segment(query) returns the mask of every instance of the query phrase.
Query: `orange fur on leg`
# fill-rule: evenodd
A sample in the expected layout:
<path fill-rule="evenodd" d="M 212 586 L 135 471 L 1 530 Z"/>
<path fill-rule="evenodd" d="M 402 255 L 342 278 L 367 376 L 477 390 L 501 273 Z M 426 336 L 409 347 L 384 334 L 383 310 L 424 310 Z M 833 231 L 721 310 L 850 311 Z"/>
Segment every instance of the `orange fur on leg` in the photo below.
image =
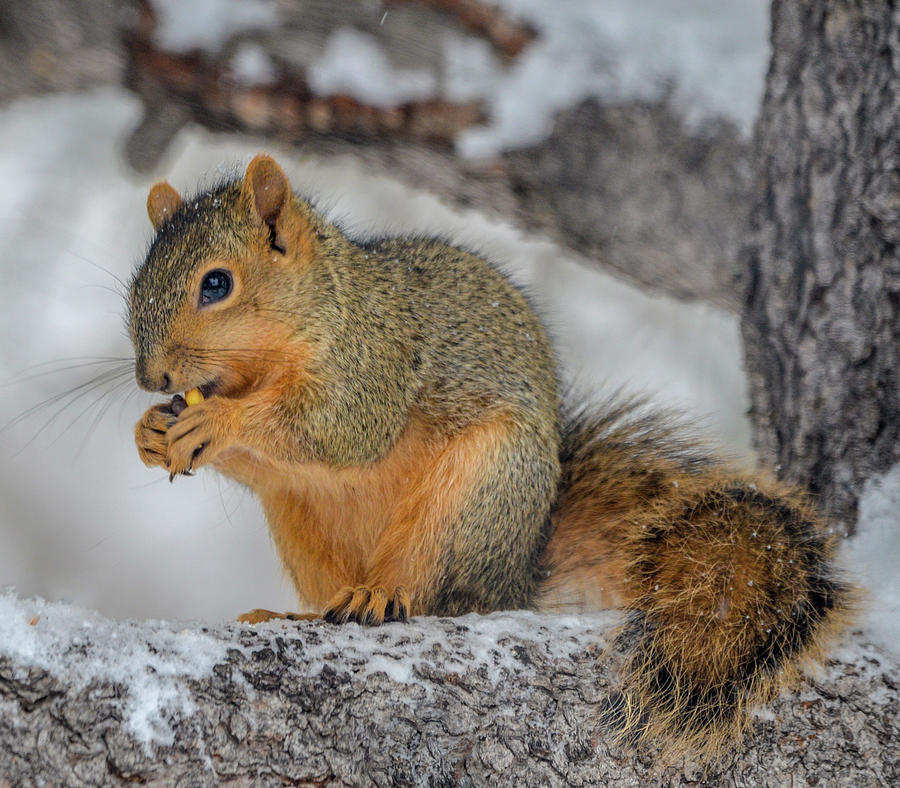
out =
<path fill-rule="evenodd" d="M 449 440 L 429 465 L 424 467 L 404 498 L 399 503 L 392 521 L 379 540 L 366 574 L 366 585 L 408 589 L 411 599 L 410 613 L 416 615 L 426 611 L 429 597 L 442 569 L 441 563 L 442 555 L 455 536 L 452 526 L 470 497 L 471 488 L 481 480 L 486 468 L 509 432 L 506 418 L 497 418 L 491 421 L 470 426 Z"/>

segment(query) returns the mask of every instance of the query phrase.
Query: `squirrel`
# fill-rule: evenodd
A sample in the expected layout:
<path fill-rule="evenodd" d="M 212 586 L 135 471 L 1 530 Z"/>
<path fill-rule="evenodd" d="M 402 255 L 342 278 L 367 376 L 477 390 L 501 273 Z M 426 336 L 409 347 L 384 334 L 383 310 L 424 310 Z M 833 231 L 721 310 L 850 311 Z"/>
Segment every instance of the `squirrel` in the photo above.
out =
<path fill-rule="evenodd" d="M 626 614 L 614 642 L 622 655 L 618 690 L 601 712 L 613 734 L 631 740 L 661 739 L 695 751 L 715 752 L 744 733 L 749 705 L 770 700 L 807 658 L 816 658 L 852 612 L 854 592 L 834 568 L 835 540 L 805 494 L 774 479 L 735 472 L 671 422 L 634 400 L 614 399 L 575 411 L 563 405 L 555 359 L 544 328 L 523 293 L 484 258 L 437 239 L 417 237 L 352 238 L 294 191 L 275 160 L 258 154 L 244 174 L 185 200 L 164 180 L 152 187 L 146 204 L 156 236 L 130 282 L 128 322 L 140 388 L 168 395 L 199 388 L 203 401 L 188 407 L 180 396 L 150 408 L 135 427 L 140 459 L 175 476 L 208 466 L 252 489 L 262 504 L 277 551 L 301 601 L 320 610 L 327 621 L 375 625 L 419 615 L 452 616 L 517 608 L 570 612 L 622 607 Z M 257 609 L 240 620 L 254 622 L 283 615 Z"/>

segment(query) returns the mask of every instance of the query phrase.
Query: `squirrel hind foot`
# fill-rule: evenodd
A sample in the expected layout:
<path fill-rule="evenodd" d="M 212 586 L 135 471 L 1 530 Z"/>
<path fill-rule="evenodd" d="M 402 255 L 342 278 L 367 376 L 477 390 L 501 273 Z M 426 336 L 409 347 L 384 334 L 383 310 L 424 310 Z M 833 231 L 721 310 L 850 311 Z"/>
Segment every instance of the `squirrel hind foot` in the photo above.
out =
<path fill-rule="evenodd" d="M 307 620 L 313 620 L 321 618 L 320 614 L 310 613 L 281 613 L 265 609 L 259 609 L 257 608 L 238 616 L 235 621 L 252 625 L 269 621 L 282 619 L 294 621 Z"/>
<path fill-rule="evenodd" d="M 402 587 L 397 587 L 391 595 L 381 586 L 361 586 L 351 587 L 347 586 L 341 589 L 329 602 L 322 616 L 328 623 L 339 624 L 351 622 L 369 626 L 375 626 L 391 622 L 404 622 L 408 620 L 410 608 L 410 594 Z"/>

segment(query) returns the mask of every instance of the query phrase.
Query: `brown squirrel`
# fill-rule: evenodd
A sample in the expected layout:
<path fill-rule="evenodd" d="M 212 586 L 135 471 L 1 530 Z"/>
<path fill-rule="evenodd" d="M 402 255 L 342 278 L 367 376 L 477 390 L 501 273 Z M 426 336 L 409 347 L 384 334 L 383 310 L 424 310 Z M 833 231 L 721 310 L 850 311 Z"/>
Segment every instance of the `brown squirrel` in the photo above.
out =
<path fill-rule="evenodd" d="M 149 409 L 135 428 L 138 451 L 146 465 L 164 467 L 171 477 L 208 465 L 254 490 L 263 505 L 278 552 L 301 600 L 333 622 L 383 623 L 413 615 L 453 615 L 517 608 L 566 611 L 621 607 L 629 612 L 616 641 L 625 653 L 620 691 L 604 712 L 613 731 L 641 738 L 659 737 L 709 752 L 743 732 L 747 705 L 769 699 L 805 657 L 816 656 L 851 608 L 852 591 L 832 570 L 834 543 L 804 495 L 784 484 L 734 473 L 660 416 L 647 415 L 641 405 L 613 400 L 573 415 L 562 406 L 553 355 L 543 327 L 521 292 L 482 257 L 428 237 L 355 241 L 292 191 L 284 173 L 270 157 L 259 155 L 243 176 L 184 201 L 165 181 L 153 186 L 146 205 L 157 236 L 131 282 L 129 320 L 140 387 L 169 394 L 199 387 L 204 401 L 187 407 L 180 396 Z M 279 614 L 256 610 L 242 619 L 256 622 Z"/>

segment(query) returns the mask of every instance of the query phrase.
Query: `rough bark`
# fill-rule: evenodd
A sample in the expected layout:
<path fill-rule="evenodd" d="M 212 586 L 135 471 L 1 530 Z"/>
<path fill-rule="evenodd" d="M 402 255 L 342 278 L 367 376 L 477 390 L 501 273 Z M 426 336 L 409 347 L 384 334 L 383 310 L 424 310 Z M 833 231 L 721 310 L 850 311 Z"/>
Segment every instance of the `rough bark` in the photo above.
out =
<path fill-rule="evenodd" d="M 897 132 L 900 91 L 900 9 L 896 3 L 879 0 L 776 0 L 772 7 L 773 55 L 758 133 L 757 164 L 759 177 L 753 241 L 748 248 L 747 288 L 743 324 L 756 442 L 763 458 L 780 468 L 782 474 L 809 487 L 845 528 L 853 525 L 858 497 L 866 479 L 900 459 L 900 192 L 900 137 Z"/>
<path fill-rule="evenodd" d="M 659 773 L 654 750 L 612 746 L 597 716 L 612 681 L 613 656 L 603 655 L 609 619 L 519 615 L 422 620 L 371 630 L 306 622 L 252 629 L 235 625 L 202 631 L 221 646 L 222 657 L 207 675 L 188 679 L 158 668 L 189 697 L 189 712 L 168 715 L 172 741 L 147 747 L 134 740 L 128 729 L 130 686 L 96 679 L 84 685 L 75 670 L 59 675 L 0 656 L 0 783 L 85 785 L 134 782 L 171 785 L 239 784 L 358 785 L 835 785 L 888 785 L 900 782 L 900 696 L 894 659 L 872 646 L 855 646 L 795 692 L 785 694 L 755 719 L 752 746 L 725 756 L 721 763 L 706 770 L 689 758 Z M 177 631 L 164 633 L 159 624 L 97 624 L 129 650 L 138 642 L 164 661 Z M 72 660 L 91 653 L 91 632 L 67 645 Z"/>

